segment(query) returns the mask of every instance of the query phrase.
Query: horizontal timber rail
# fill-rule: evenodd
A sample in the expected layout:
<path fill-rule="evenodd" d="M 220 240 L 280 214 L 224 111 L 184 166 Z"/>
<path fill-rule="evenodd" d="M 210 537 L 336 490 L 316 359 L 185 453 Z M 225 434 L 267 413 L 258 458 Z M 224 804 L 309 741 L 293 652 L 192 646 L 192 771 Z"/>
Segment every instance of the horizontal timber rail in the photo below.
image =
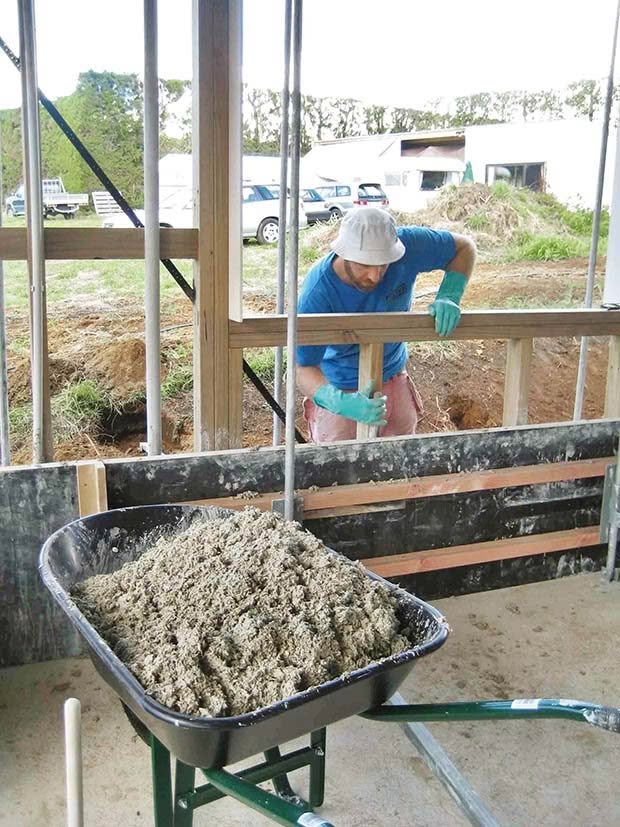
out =
<path fill-rule="evenodd" d="M 614 457 L 503 468 L 485 471 L 426 476 L 413 479 L 404 479 L 373 483 L 364 483 L 336 486 L 316 490 L 304 489 L 295 492 L 304 500 L 304 519 L 312 519 L 361 513 L 379 504 L 397 502 L 397 507 L 404 507 L 404 500 L 535 484 L 539 484 L 604 476 L 607 465 L 615 461 Z M 247 506 L 253 506 L 263 510 L 271 510 L 273 500 L 281 499 L 283 492 L 269 492 L 252 497 L 248 493 L 235 496 L 190 501 L 191 504 L 217 506 L 225 508 L 242 509 Z"/>
<path fill-rule="evenodd" d="M 392 577 L 423 573 L 462 566 L 467 566 L 521 557 L 589 547 L 600 545 L 600 529 L 598 525 L 589 527 L 573 529 L 465 545 L 442 548 L 425 551 L 407 552 L 390 556 L 363 559 L 359 561 L 370 570 L 383 577 Z"/>
<path fill-rule="evenodd" d="M 582 310 L 561 309 L 557 310 L 509 310 L 467 311 L 462 314 L 460 324 L 450 335 L 450 340 L 546 338 L 569 336 L 620 336 L 620 312 L 600 309 Z M 302 315 L 298 316 L 298 342 L 303 345 L 370 343 L 398 341 L 422 341 L 441 340 L 434 328 L 435 322 L 427 313 L 396 312 L 391 313 L 343 314 L 322 314 Z M 286 345 L 286 315 L 249 317 L 240 322 L 229 322 L 229 347 L 234 348 Z"/>
<path fill-rule="evenodd" d="M 61 228 L 44 229 L 44 242 L 45 256 L 46 260 L 144 259 L 144 229 Z M 161 228 L 160 237 L 161 259 L 196 259 L 198 248 L 198 230 L 194 228 L 184 229 Z M 26 230 L 21 228 L 0 228 L 0 260 L 27 260 Z"/>

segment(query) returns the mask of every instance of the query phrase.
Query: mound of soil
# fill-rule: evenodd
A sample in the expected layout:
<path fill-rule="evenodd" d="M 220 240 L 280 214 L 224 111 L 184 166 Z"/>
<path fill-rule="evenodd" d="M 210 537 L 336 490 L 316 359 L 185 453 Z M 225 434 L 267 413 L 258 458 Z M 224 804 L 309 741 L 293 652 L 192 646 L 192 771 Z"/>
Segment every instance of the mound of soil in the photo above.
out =
<path fill-rule="evenodd" d="M 85 370 L 88 375 L 94 375 L 98 377 L 102 385 L 112 391 L 120 398 L 128 396 L 137 391 L 144 392 L 145 388 L 146 363 L 145 358 L 146 349 L 143 338 L 127 338 L 104 345 L 85 363 Z"/>
<path fill-rule="evenodd" d="M 397 614 L 398 600 L 385 586 L 369 579 L 359 564 L 352 563 L 328 551 L 318 539 L 276 515 L 249 508 L 225 518 L 195 522 L 171 537 L 162 537 L 136 561 L 111 574 L 92 577 L 77 586 L 72 595 L 84 613 L 152 696 L 167 707 L 190 715 L 209 716 L 239 715 L 254 711 L 336 677 L 410 648 L 416 631 L 402 627 Z"/>
<path fill-rule="evenodd" d="M 12 360 L 8 366 L 9 376 L 8 398 L 10 406 L 20 406 L 28 404 L 32 397 L 30 357 L 21 356 Z M 73 378 L 77 375 L 78 370 L 74 364 L 63 359 L 50 356 L 49 361 L 49 371 L 50 391 L 52 395 L 59 392 Z"/>

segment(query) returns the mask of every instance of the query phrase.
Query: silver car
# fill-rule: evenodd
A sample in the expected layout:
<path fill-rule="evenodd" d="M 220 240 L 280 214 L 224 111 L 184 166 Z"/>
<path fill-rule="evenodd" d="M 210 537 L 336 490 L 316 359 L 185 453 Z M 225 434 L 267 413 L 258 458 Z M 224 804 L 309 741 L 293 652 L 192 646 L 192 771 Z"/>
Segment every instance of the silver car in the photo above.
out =
<path fill-rule="evenodd" d="M 256 238 L 259 244 L 277 243 L 279 234 L 279 186 L 270 184 L 269 185 L 244 183 L 242 190 L 242 238 Z M 190 228 L 194 226 L 193 213 L 193 198 L 191 188 L 183 187 L 162 200 L 160 204 L 160 227 Z M 122 228 L 134 226 L 123 212 L 104 217 L 102 225 L 105 228 Z M 304 228 L 308 223 L 302 202 L 300 200 L 299 227 Z M 143 208 L 134 211 L 143 224 L 145 220 Z"/>
<path fill-rule="evenodd" d="M 368 205 L 382 207 L 389 207 L 389 199 L 379 183 L 344 183 L 322 184 L 312 187 L 326 203 L 331 215 L 332 219 L 337 219 L 356 206 Z"/>

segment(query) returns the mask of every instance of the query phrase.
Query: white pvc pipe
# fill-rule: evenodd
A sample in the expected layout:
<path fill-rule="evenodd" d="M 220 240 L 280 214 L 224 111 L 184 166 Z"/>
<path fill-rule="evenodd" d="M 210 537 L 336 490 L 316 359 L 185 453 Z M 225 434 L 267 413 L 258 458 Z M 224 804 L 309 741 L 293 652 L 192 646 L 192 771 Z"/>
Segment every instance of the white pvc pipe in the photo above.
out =
<path fill-rule="evenodd" d="M 285 281 L 286 269 L 286 246 L 288 186 L 289 127 L 290 67 L 292 0 L 285 0 L 284 31 L 284 78 L 282 91 L 281 110 L 280 159 L 280 193 L 279 216 L 278 267 L 278 276 L 276 302 L 276 314 L 283 314 L 284 310 Z M 274 398 L 281 406 L 282 402 L 283 350 L 282 346 L 277 346 L 275 354 L 274 389 Z M 279 416 L 274 412 L 273 417 L 273 446 L 279 446 L 281 439 L 281 422 Z"/>
<path fill-rule="evenodd" d="M 159 100 L 158 77 L 158 37 L 157 0 L 144 0 L 144 145 L 145 243 L 145 332 L 146 356 L 147 451 L 150 456 L 162 454 L 161 417 L 161 389 L 160 362 L 161 358 L 160 319 L 160 239 L 159 216 Z"/>
<path fill-rule="evenodd" d="M 613 95 L 613 84 L 618 32 L 618 26 L 620 15 L 620 0 L 618 0 L 616 12 L 610 66 L 607 87 L 602 131 L 596 197 L 593 215 L 593 221 L 584 307 L 591 309 L 598 248 L 606 160 L 610 118 Z M 581 341 L 574 407 L 573 420 L 582 419 L 587 356 L 588 337 L 582 337 Z"/>
<path fill-rule="evenodd" d="M 9 423 L 8 392 L 7 365 L 7 353 L 4 287 L 4 277 L 3 262 L 0 258 L 0 465 L 5 466 L 10 464 Z M 2 139 L 0 131 L 0 229 L 2 225 L 3 183 L 2 170 Z"/>
<path fill-rule="evenodd" d="M 615 165 L 610 216 L 607 256 L 603 298 L 603 306 L 620 306 L 620 127 L 616 134 L 616 148 Z"/>
<path fill-rule="evenodd" d="M 287 332 L 287 359 L 285 457 L 285 519 L 294 520 L 295 446 L 296 360 L 297 322 L 299 202 L 300 143 L 301 103 L 300 84 L 302 37 L 303 0 L 295 0 L 293 16 L 293 78 L 291 140 L 292 145 L 291 158 L 291 187 L 290 230 L 289 235 L 287 295 L 288 307 Z"/>
<path fill-rule="evenodd" d="M 81 727 L 81 702 L 75 698 L 69 698 L 64 705 L 65 747 L 67 818 L 67 827 L 83 827 L 83 789 L 82 766 Z"/>
<path fill-rule="evenodd" d="M 44 336 L 45 308 L 45 273 L 41 176 L 40 136 L 38 92 L 36 65 L 36 45 L 34 11 L 34 0 L 18 0 L 22 78 L 22 101 L 26 176 L 25 196 L 32 281 L 31 287 L 32 339 L 31 348 L 32 376 L 33 424 L 32 432 L 33 464 L 39 464 L 52 459 L 45 439 L 46 429 L 45 415 Z"/>

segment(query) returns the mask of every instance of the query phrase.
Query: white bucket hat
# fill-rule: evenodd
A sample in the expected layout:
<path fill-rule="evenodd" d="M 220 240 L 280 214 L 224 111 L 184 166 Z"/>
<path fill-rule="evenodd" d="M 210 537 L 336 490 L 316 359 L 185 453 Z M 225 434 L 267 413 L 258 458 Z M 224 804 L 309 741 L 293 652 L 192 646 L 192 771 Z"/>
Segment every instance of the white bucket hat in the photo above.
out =
<path fill-rule="evenodd" d="M 405 247 L 397 236 L 395 222 L 391 215 L 379 208 L 368 206 L 351 209 L 342 220 L 338 236 L 332 245 L 332 249 L 343 259 L 366 265 L 381 265 L 393 263 L 401 258 L 405 252 Z"/>

